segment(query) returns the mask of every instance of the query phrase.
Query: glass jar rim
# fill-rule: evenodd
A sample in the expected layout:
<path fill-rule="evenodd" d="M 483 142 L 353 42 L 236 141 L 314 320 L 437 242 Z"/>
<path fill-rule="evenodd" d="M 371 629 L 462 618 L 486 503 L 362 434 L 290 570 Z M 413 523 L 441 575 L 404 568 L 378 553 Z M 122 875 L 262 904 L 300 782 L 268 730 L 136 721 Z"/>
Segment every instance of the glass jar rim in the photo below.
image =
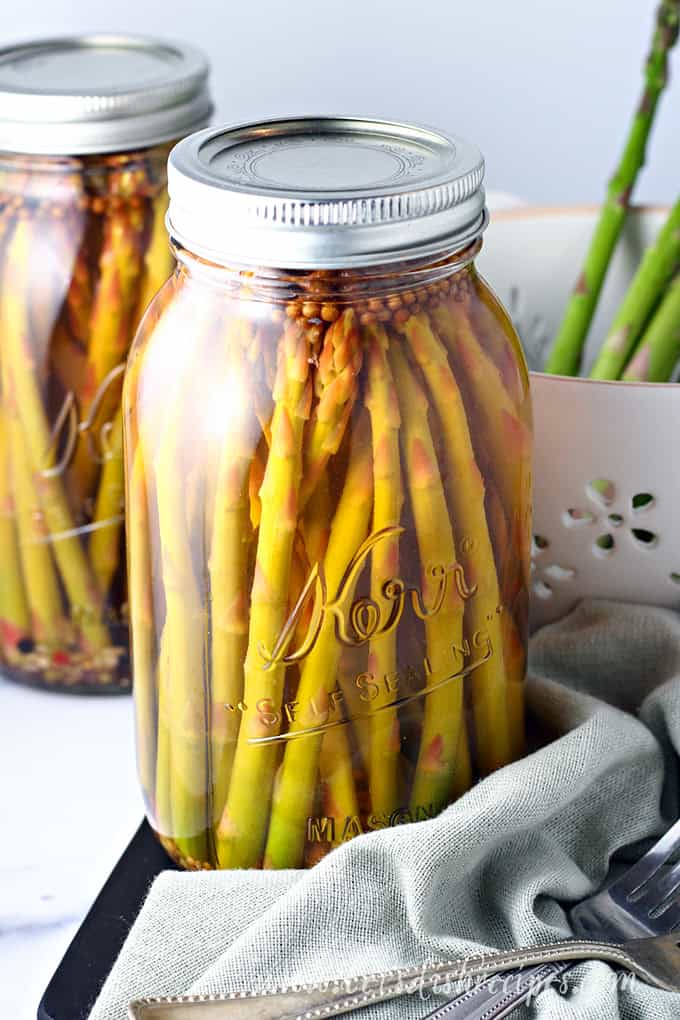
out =
<path fill-rule="evenodd" d="M 211 261 L 171 239 L 171 246 L 178 265 L 192 277 L 208 287 L 226 291 L 241 299 L 247 294 L 249 300 L 279 303 L 306 297 L 309 301 L 348 304 L 366 297 L 381 297 L 387 294 L 399 294 L 436 284 L 472 266 L 484 240 L 480 233 L 464 246 L 397 262 L 386 261 L 365 266 L 350 266 L 312 269 L 284 268 L 265 266 L 256 267 L 235 261 L 228 265 Z"/>

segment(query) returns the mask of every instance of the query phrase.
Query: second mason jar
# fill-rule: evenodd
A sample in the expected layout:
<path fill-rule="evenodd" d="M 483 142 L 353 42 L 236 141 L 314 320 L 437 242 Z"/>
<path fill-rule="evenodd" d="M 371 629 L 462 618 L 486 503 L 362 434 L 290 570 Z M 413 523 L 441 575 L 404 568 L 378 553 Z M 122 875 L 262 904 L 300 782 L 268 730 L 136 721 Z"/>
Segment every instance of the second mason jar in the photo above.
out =
<path fill-rule="evenodd" d="M 516 333 L 473 263 L 486 220 L 481 154 L 474 147 L 430 129 L 367 120 L 302 118 L 197 133 L 174 148 L 169 161 L 169 223 L 178 267 L 157 298 L 132 348 L 124 394 L 130 594 L 139 769 L 150 821 L 171 854 L 185 867 L 301 867 L 361 832 L 432 817 L 475 780 L 524 753 L 523 709 L 529 556 L 531 427 L 527 376 Z"/>
<path fill-rule="evenodd" d="M 122 374 L 129 346 L 149 300 L 173 271 L 163 220 L 167 209 L 166 164 L 170 142 L 206 123 L 210 112 L 206 59 L 189 47 L 145 38 L 100 35 L 35 41 L 0 50 L 0 558 L 0 671 L 14 679 L 61 690 L 103 692 L 129 689 L 127 596 L 123 534 Z"/>

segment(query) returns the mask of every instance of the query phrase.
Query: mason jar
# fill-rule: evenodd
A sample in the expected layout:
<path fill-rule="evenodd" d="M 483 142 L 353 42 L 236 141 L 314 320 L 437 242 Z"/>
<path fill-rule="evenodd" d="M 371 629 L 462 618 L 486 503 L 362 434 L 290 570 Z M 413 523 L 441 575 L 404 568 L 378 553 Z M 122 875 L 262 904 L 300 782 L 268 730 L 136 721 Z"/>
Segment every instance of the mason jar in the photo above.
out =
<path fill-rule="evenodd" d="M 38 41 L 0 50 L 0 446 L 0 639 L 3 675 L 52 688 L 98 692 L 129 689 L 128 621 L 123 522 L 124 500 L 121 399 L 123 369 L 129 346 L 149 300 L 173 271 L 164 222 L 167 205 L 166 161 L 171 141 L 208 122 L 207 61 L 193 49 L 172 43 L 131 37 L 99 36 Z"/>
<path fill-rule="evenodd" d="M 486 217 L 481 154 L 466 142 L 417 126 L 356 119 L 300 118 L 199 132 L 175 146 L 169 158 L 169 228 L 177 267 L 142 324 L 129 359 L 124 397 L 129 574 L 139 771 L 150 822 L 171 855 L 186 868 L 303 867 L 359 833 L 432 817 L 482 776 L 522 755 L 529 557 L 531 425 L 527 375 L 518 339 L 505 312 L 474 268 Z"/>

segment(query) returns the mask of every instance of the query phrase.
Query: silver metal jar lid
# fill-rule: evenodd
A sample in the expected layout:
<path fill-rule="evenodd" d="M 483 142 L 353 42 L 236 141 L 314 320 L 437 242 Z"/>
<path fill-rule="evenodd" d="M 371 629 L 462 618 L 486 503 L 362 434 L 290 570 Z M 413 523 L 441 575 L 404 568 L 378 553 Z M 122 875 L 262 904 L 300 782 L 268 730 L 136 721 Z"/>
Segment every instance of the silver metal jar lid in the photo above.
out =
<path fill-rule="evenodd" d="M 480 234 L 486 223 L 483 156 L 475 146 L 430 128 L 401 123 L 344 117 L 300 117 L 201 131 L 181 141 L 171 152 L 168 173 L 170 197 L 168 228 L 174 239 L 187 249 L 214 262 L 292 268 L 337 267 L 375 264 L 409 259 L 462 247 Z"/>
<path fill-rule="evenodd" d="M 121 151 L 176 139 L 207 123 L 212 109 L 207 83 L 209 66 L 202 52 L 180 43 L 154 38 L 103 34 L 99 35 L 43 39 L 0 48 L 0 151 L 49 155 L 76 155 Z"/>

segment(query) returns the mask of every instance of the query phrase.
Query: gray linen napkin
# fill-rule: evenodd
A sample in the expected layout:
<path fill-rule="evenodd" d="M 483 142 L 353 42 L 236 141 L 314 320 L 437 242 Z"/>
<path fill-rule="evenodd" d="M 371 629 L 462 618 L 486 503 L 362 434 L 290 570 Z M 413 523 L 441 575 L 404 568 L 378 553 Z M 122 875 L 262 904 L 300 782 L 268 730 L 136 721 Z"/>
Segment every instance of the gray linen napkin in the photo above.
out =
<path fill-rule="evenodd" d="M 636 842 L 659 834 L 678 814 L 678 753 L 680 749 L 680 616 L 670 611 L 604 602 L 585 602 L 563 621 L 539 631 L 531 644 L 530 712 L 561 737 L 532 755 L 490 776 L 436 819 L 358 837 L 308 872 L 163 873 L 157 880 L 92 1013 L 91 1020 L 124 1020 L 128 1001 L 139 996 L 257 990 L 294 982 L 316 982 L 477 953 L 484 949 L 523 946 L 570 934 L 563 907 L 591 893 L 604 881 L 613 853 L 625 860 L 642 852 Z M 618 982 L 606 964 L 588 962 L 568 977 L 563 987 L 548 989 L 516 1016 L 586 1020 L 678 1020 L 680 997 L 648 988 L 640 982 Z M 409 1020 L 423 1016 L 433 1004 L 412 995 L 370 1010 L 371 1015 Z"/>

